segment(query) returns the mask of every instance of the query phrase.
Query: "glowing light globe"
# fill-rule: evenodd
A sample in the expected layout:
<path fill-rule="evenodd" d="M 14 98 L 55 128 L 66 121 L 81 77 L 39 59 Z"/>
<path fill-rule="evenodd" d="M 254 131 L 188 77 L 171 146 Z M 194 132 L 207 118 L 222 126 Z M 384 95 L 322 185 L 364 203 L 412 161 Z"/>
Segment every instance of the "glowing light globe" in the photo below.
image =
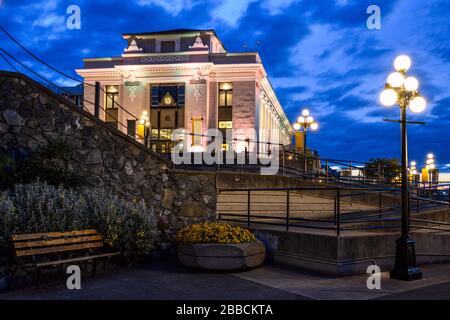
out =
<path fill-rule="evenodd" d="M 401 55 L 397 57 L 396 58 L 394 61 L 394 68 L 398 71 L 404 71 L 408 70 L 411 66 L 411 59 L 406 55 Z"/>
<path fill-rule="evenodd" d="M 302 109 L 302 115 L 305 117 L 309 116 L 310 112 L 308 109 L 304 109 L 303 111 Z"/>
<path fill-rule="evenodd" d="M 404 86 L 407 91 L 415 91 L 418 89 L 419 85 L 419 84 L 418 80 L 414 77 L 407 77 L 404 81 Z"/>
<path fill-rule="evenodd" d="M 404 82 L 404 77 L 401 73 L 397 72 L 393 72 L 388 76 L 387 81 L 388 84 L 395 88 L 398 88 L 402 86 Z"/>
<path fill-rule="evenodd" d="M 380 95 L 380 102 L 385 106 L 392 106 L 397 102 L 398 96 L 395 90 L 391 89 L 386 89 L 382 91 Z"/>
<path fill-rule="evenodd" d="M 310 127 L 311 127 L 312 130 L 317 130 L 318 128 L 318 123 L 314 122 L 316 123 L 312 123 Z"/>
<path fill-rule="evenodd" d="M 412 112 L 417 113 L 423 112 L 426 107 L 426 100 L 422 97 L 414 97 L 410 102 L 409 106 Z"/>

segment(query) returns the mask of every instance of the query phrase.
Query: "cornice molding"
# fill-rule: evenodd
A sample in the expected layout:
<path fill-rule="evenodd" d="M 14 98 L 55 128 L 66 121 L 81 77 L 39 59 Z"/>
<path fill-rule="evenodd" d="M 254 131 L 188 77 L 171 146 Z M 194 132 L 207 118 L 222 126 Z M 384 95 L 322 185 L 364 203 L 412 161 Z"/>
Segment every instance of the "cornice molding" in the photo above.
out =
<path fill-rule="evenodd" d="M 258 64 L 238 64 L 216 65 L 211 62 L 206 63 L 196 63 L 174 64 L 146 65 L 118 65 L 111 68 L 76 69 L 76 72 L 83 77 L 96 77 L 115 76 L 119 76 L 125 72 L 132 70 L 138 75 L 145 76 L 149 73 L 175 73 L 179 74 L 183 72 L 192 73 L 197 70 L 201 70 L 203 74 L 207 75 L 210 73 L 251 73 L 260 71 L 262 65 Z"/>

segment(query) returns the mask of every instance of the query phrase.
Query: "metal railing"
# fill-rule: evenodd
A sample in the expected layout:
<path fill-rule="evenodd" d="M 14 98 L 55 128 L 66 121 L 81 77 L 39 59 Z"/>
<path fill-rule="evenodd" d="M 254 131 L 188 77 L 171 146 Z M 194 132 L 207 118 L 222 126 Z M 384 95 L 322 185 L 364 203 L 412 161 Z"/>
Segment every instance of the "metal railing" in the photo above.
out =
<path fill-rule="evenodd" d="M 330 231 L 338 236 L 344 231 L 364 231 L 362 230 L 400 229 L 400 204 L 398 196 L 395 192 L 383 190 L 368 190 L 364 188 L 330 187 L 319 188 L 315 187 L 306 187 L 302 188 L 256 188 L 232 189 L 222 189 L 218 191 L 217 218 L 222 221 L 238 223 L 250 227 L 254 225 L 277 227 L 287 231 L 298 228 L 322 230 Z M 437 201 L 424 198 L 411 197 L 410 205 L 412 212 L 421 212 L 432 209 L 443 208 L 450 208 L 450 202 Z M 411 218 L 411 229 L 450 231 L 450 223 L 443 221 L 439 221 Z"/>

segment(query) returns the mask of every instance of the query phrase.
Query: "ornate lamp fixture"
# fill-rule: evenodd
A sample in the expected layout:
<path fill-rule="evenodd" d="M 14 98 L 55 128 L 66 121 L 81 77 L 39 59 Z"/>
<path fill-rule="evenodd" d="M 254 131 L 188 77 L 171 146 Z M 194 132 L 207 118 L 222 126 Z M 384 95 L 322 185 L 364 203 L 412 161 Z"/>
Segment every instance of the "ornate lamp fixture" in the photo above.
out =
<path fill-rule="evenodd" d="M 410 211 L 409 202 L 409 196 L 407 148 L 406 112 L 408 108 L 413 112 L 418 113 L 424 111 L 426 104 L 425 100 L 420 94 L 419 89 L 419 83 L 417 79 L 406 74 L 411 66 L 411 59 L 405 55 L 400 55 L 394 61 L 394 68 L 397 70 L 388 76 L 385 88 L 380 95 L 380 102 L 385 106 L 392 106 L 397 103 L 400 107 L 401 121 L 401 179 L 402 183 L 401 194 L 401 206 L 402 210 L 401 215 L 401 237 L 397 240 L 395 266 L 390 274 L 391 278 L 406 280 L 414 280 L 422 278 L 422 274 L 416 263 L 415 242 L 409 235 L 409 215 Z"/>

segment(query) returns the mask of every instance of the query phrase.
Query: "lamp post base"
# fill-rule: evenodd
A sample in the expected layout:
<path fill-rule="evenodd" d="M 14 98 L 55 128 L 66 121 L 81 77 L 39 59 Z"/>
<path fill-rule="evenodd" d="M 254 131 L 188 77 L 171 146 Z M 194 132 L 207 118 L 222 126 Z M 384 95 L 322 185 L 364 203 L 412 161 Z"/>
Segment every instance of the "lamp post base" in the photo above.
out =
<path fill-rule="evenodd" d="M 408 238 L 403 238 L 403 237 L 396 240 L 396 250 L 395 265 L 394 269 L 390 273 L 390 278 L 393 279 L 404 280 L 409 281 L 422 279 L 422 274 L 421 270 L 417 266 L 416 262 L 415 245 L 415 240 Z"/>

